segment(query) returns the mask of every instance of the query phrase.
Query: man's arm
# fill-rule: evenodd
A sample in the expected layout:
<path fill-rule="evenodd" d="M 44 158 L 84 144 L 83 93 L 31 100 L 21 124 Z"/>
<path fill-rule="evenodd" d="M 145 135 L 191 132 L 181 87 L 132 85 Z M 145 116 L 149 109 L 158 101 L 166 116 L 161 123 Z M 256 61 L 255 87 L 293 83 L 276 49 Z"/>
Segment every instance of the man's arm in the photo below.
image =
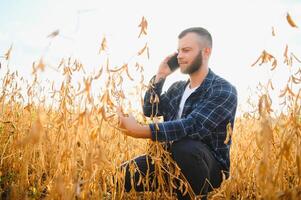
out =
<path fill-rule="evenodd" d="M 235 113 L 237 105 L 237 95 L 236 91 L 234 87 L 227 89 L 222 87 L 217 91 L 215 91 L 214 95 L 208 99 L 204 102 L 200 102 L 200 104 L 185 118 L 177 120 L 158 123 L 159 130 L 157 130 L 155 124 L 145 125 L 141 125 L 136 122 L 133 116 L 126 117 L 119 112 L 121 127 L 128 130 L 127 135 L 138 138 L 150 138 L 155 141 L 175 141 L 180 139 L 188 135 L 197 134 L 203 138 L 209 136 L 214 129 L 221 123 L 229 118 L 229 121 L 234 118 Z"/>
<path fill-rule="evenodd" d="M 165 81 L 166 77 L 172 73 L 167 63 L 168 61 L 175 53 L 166 57 L 161 63 L 158 69 L 157 73 L 151 80 L 150 86 L 145 95 L 143 109 L 144 115 L 149 117 L 153 114 L 154 115 L 162 115 L 163 111 L 160 105 L 166 104 L 169 100 L 166 94 L 161 95 L 163 85 Z M 121 112 L 120 108 L 118 112 L 120 123 L 120 127 L 127 130 L 126 134 L 133 137 L 138 138 L 151 138 L 151 128 L 147 125 L 142 125 L 137 122 L 131 114 L 127 117 Z M 159 101 L 158 104 L 158 109 L 157 111 L 155 103 L 156 94 Z"/>
<path fill-rule="evenodd" d="M 168 105 L 166 104 L 169 100 L 169 99 L 166 94 L 161 95 L 162 90 L 166 77 L 170 75 L 172 72 L 169 67 L 167 63 L 171 56 L 175 55 L 176 54 L 172 54 L 164 59 L 161 63 L 158 69 L 157 73 L 150 81 L 149 87 L 145 94 L 144 98 L 144 102 L 143 109 L 144 115 L 149 117 L 153 114 L 154 115 L 163 115 L 164 111 L 164 107 L 160 105 Z M 156 103 L 158 103 L 158 109 L 156 109 Z M 155 102 L 158 101 L 160 102 Z"/>

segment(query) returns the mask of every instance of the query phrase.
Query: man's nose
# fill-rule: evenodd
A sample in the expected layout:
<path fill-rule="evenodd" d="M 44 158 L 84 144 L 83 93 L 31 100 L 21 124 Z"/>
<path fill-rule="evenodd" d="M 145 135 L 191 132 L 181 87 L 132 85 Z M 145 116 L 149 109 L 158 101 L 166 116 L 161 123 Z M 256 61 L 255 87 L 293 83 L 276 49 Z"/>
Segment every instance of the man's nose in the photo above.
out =
<path fill-rule="evenodd" d="M 177 56 L 177 58 L 178 60 L 182 58 L 183 57 L 181 52 L 179 52 Z"/>

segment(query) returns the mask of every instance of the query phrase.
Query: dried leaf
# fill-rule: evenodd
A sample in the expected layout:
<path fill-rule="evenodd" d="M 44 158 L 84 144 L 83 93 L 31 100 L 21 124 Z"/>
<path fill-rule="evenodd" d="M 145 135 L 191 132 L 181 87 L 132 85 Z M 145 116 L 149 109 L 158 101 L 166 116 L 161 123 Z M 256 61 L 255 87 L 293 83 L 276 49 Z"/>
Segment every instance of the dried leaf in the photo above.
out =
<path fill-rule="evenodd" d="M 35 66 L 35 62 L 33 62 L 32 67 L 32 72 L 33 76 L 35 73 L 36 75 L 37 69 Z"/>
<path fill-rule="evenodd" d="M 292 82 L 296 84 L 300 84 L 301 83 L 301 79 L 296 77 L 292 75 L 291 78 L 292 78 Z"/>
<path fill-rule="evenodd" d="M 232 127 L 230 122 L 229 122 L 226 127 L 227 133 L 226 138 L 224 142 L 224 144 L 228 144 L 231 138 L 233 132 Z"/>
<path fill-rule="evenodd" d="M 109 69 L 109 72 L 114 72 L 115 73 L 122 70 L 126 68 L 127 64 L 124 64 L 122 67 L 114 69 Z"/>
<path fill-rule="evenodd" d="M 95 127 L 95 129 L 94 127 L 90 133 L 90 138 L 93 142 L 97 137 L 99 128 L 97 127 Z"/>
<path fill-rule="evenodd" d="M 291 54 L 291 55 L 294 59 L 300 63 L 301 63 L 301 60 L 292 53 Z"/>
<path fill-rule="evenodd" d="M 251 67 L 255 66 L 260 60 L 262 57 L 262 55 L 260 55 L 256 61 L 251 65 Z"/>
<path fill-rule="evenodd" d="M 149 51 L 149 47 L 147 47 L 147 58 L 150 59 Z"/>
<path fill-rule="evenodd" d="M 288 59 L 288 45 L 286 45 L 285 49 L 284 54 L 283 54 L 286 59 Z"/>
<path fill-rule="evenodd" d="M 47 38 L 53 38 L 59 35 L 59 29 L 56 30 L 52 32 L 52 33 L 47 36 Z"/>
<path fill-rule="evenodd" d="M 290 25 L 291 26 L 295 28 L 299 28 L 297 26 L 289 14 L 290 13 L 287 13 L 286 18 L 288 22 Z"/>
<path fill-rule="evenodd" d="M 139 56 L 144 53 L 144 52 L 147 48 L 147 42 L 145 45 L 138 53 Z"/>
<path fill-rule="evenodd" d="M 101 75 L 103 71 L 103 67 L 102 66 L 98 74 L 93 77 L 93 79 L 98 79 Z"/>
<path fill-rule="evenodd" d="M 273 26 L 272 29 L 272 36 L 275 36 L 275 30 Z"/>
<path fill-rule="evenodd" d="M 260 116 L 263 116 L 264 117 L 272 111 L 271 107 L 272 103 L 271 98 L 270 99 L 269 95 L 265 94 L 261 96 L 258 103 L 258 109 Z"/>
<path fill-rule="evenodd" d="M 99 51 L 99 55 L 102 51 L 106 51 L 107 47 L 107 41 L 105 37 L 103 37 L 101 44 L 100 50 Z"/>
<path fill-rule="evenodd" d="M 267 63 L 272 61 L 273 59 L 272 66 L 272 70 L 274 70 L 277 65 L 277 61 L 275 57 L 267 52 L 268 51 L 263 50 L 263 51 L 259 57 L 251 66 L 252 68 L 255 65 L 261 60 L 262 61 L 258 64 L 261 65 L 264 63 Z"/>
<path fill-rule="evenodd" d="M 276 70 L 277 64 L 277 60 L 275 58 L 274 61 L 273 61 L 271 70 L 272 72 L 275 68 Z"/>
<path fill-rule="evenodd" d="M 10 58 L 13 45 L 12 44 L 8 50 L 4 55 L 5 60 L 9 60 Z"/>
<path fill-rule="evenodd" d="M 273 91 L 274 89 L 274 87 L 271 79 L 269 79 L 268 84 L 267 88 L 268 87 L 270 86 Z"/>
<path fill-rule="evenodd" d="M 39 70 L 43 71 L 45 70 L 45 62 L 44 64 L 43 58 L 40 58 L 39 62 L 37 66 L 37 69 L 41 69 Z"/>
<path fill-rule="evenodd" d="M 64 58 L 63 60 L 62 58 L 58 66 L 58 69 L 60 69 L 60 68 L 65 62 Z"/>
<path fill-rule="evenodd" d="M 124 69 L 126 69 L 126 73 L 128 77 L 131 81 L 135 81 L 134 80 L 129 73 L 128 66 Z"/>
<path fill-rule="evenodd" d="M 138 27 L 142 28 L 140 30 L 140 32 L 138 37 L 139 39 L 142 34 L 147 35 L 147 29 L 146 31 L 148 24 L 144 16 L 143 16 L 141 21 Z"/>
<path fill-rule="evenodd" d="M 284 97 L 288 91 L 288 85 L 286 85 L 285 89 L 281 91 L 279 97 Z"/>

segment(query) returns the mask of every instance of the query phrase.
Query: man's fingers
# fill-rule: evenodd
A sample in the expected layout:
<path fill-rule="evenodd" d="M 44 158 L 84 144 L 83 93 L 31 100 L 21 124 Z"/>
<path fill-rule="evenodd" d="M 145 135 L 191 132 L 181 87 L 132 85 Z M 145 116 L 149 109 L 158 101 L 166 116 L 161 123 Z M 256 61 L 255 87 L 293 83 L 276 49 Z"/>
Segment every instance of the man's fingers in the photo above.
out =
<path fill-rule="evenodd" d="M 117 114 L 119 117 L 123 117 L 122 109 L 119 105 L 119 107 L 117 107 Z"/>
<path fill-rule="evenodd" d="M 170 59 L 172 59 L 170 58 L 177 54 L 177 52 L 175 52 L 167 56 L 165 60 L 166 62 Z"/>
<path fill-rule="evenodd" d="M 134 119 L 135 121 L 135 117 L 130 113 L 126 116 L 130 119 L 133 120 Z"/>
<path fill-rule="evenodd" d="M 125 128 L 125 124 L 127 124 L 127 121 L 129 118 L 130 115 L 133 119 L 134 117 L 132 115 L 126 114 L 123 113 L 122 107 L 118 106 L 116 111 L 118 116 L 118 126 L 122 128 Z"/>
<path fill-rule="evenodd" d="M 125 114 L 122 108 L 123 107 L 118 106 L 120 107 L 117 107 L 117 111 L 116 111 L 118 116 L 123 117 L 125 117 L 123 118 L 130 116 L 127 114 Z"/>

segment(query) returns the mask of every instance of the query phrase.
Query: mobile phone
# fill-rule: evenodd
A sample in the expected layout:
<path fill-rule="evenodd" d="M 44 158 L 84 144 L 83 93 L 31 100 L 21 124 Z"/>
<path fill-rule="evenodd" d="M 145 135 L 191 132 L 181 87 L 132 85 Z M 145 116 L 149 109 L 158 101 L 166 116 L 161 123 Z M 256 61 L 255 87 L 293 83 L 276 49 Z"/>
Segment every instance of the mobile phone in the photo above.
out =
<path fill-rule="evenodd" d="M 170 58 L 167 63 L 169 67 L 171 70 L 171 71 L 175 71 L 179 66 L 178 59 L 177 58 L 178 54 L 176 54 Z"/>

